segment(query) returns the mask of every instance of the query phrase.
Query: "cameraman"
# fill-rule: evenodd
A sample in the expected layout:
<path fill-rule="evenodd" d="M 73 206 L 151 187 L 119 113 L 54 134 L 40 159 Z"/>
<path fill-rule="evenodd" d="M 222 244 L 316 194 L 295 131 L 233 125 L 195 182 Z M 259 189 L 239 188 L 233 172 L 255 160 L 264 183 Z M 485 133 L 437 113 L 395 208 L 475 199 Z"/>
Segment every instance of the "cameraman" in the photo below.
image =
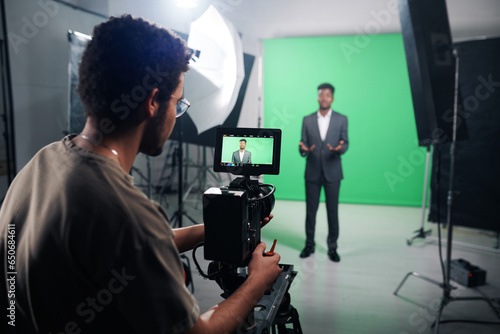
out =
<path fill-rule="evenodd" d="M 5 259 L 10 237 L 15 230 L 16 256 L 15 267 L 2 266 L 2 276 L 9 279 L 16 274 L 15 299 L 2 298 L 2 309 L 5 313 L 4 301 L 15 305 L 15 331 L 22 333 L 224 333 L 233 332 L 280 274 L 279 255 L 264 257 L 265 244 L 258 245 L 249 264 L 249 277 L 231 297 L 201 315 L 196 301 L 185 286 L 179 253 L 191 249 L 204 238 L 204 225 L 172 230 L 161 207 L 148 199 L 133 184 L 129 173 L 138 152 L 154 156 L 159 155 L 174 126 L 176 117 L 186 111 L 190 103 L 182 97 L 184 72 L 188 71 L 189 51 L 182 40 L 169 31 L 140 19 L 123 16 L 111 19 L 95 27 L 92 40 L 88 44 L 81 60 L 78 92 L 85 107 L 87 122 L 81 134 L 68 136 L 41 149 L 16 177 L 9 190 L 0 212 L 0 255 Z"/>

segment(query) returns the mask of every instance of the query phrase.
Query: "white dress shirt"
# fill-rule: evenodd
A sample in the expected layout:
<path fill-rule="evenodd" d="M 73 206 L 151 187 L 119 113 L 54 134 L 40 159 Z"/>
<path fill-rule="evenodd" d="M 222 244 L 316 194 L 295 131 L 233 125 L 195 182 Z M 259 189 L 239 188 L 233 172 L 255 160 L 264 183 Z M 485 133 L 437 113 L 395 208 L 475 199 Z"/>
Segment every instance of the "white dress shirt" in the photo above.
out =
<path fill-rule="evenodd" d="M 243 158 L 245 150 L 241 151 L 240 149 L 239 154 L 240 158 L 240 162 L 244 161 L 243 160 Z"/>
<path fill-rule="evenodd" d="M 322 141 L 326 141 L 325 140 L 330 122 L 332 113 L 332 109 L 329 109 L 329 110 L 325 116 L 322 116 L 322 115 L 318 109 L 317 113 L 318 125 L 321 139 Z"/>

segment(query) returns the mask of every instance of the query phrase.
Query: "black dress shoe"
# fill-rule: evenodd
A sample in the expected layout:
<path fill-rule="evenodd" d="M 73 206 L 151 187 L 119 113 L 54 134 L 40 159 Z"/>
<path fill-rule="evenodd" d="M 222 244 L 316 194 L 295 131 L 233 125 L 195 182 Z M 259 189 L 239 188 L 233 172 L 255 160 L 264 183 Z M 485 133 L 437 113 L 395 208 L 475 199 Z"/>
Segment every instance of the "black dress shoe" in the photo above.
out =
<path fill-rule="evenodd" d="M 337 252 L 336 250 L 331 250 L 328 252 L 328 256 L 331 261 L 336 262 L 340 262 L 340 257 Z"/>
<path fill-rule="evenodd" d="M 306 246 L 301 252 L 300 254 L 300 258 L 305 258 L 309 257 L 313 252 L 314 254 L 314 249 L 315 248 L 311 247 Z"/>

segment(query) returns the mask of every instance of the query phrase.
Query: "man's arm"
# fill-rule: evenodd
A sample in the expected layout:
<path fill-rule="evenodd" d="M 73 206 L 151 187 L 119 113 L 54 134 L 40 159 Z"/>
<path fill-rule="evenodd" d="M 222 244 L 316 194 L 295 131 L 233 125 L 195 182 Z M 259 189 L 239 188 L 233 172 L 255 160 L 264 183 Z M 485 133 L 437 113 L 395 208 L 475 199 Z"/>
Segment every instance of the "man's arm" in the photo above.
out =
<path fill-rule="evenodd" d="M 200 225 L 195 225 L 187 227 L 173 229 L 175 234 L 174 241 L 180 253 L 193 249 L 195 245 L 203 241 L 204 241 L 204 224 L 198 224 Z"/>
<path fill-rule="evenodd" d="M 234 332 L 242 321 L 246 319 L 247 315 L 252 311 L 255 305 L 259 302 L 266 290 L 270 289 L 282 271 L 278 264 L 280 257 L 276 252 L 273 256 L 262 256 L 265 249 L 265 244 L 261 243 L 256 248 L 252 255 L 252 259 L 249 264 L 249 276 L 245 281 L 228 299 L 213 307 L 200 316 L 194 326 L 186 333 L 191 334 L 230 333 Z"/>
<path fill-rule="evenodd" d="M 345 121 L 342 128 L 341 133 L 341 140 L 343 141 L 343 145 L 342 149 L 340 153 L 342 154 L 346 152 L 348 148 L 349 143 L 348 136 L 348 121 L 347 117 L 345 117 Z"/>
<path fill-rule="evenodd" d="M 338 144 L 334 147 L 329 143 L 327 145 L 328 149 L 333 152 L 340 155 L 345 153 L 347 150 L 348 146 L 347 125 L 347 118 L 346 116 L 342 122 L 340 132 L 340 139 Z"/>
<path fill-rule="evenodd" d="M 309 153 L 313 151 L 315 147 L 315 145 L 313 145 L 309 147 L 307 131 L 305 123 L 306 123 L 306 119 L 304 116 L 302 127 L 301 141 L 299 143 L 299 153 L 304 157 Z"/>
<path fill-rule="evenodd" d="M 343 154 L 347 151 L 349 143 L 348 138 L 347 132 L 348 124 L 347 117 L 344 116 L 344 120 L 341 125 L 340 143 L 341 143 L 340 149 L 338 151 L 339 154 Z"/>

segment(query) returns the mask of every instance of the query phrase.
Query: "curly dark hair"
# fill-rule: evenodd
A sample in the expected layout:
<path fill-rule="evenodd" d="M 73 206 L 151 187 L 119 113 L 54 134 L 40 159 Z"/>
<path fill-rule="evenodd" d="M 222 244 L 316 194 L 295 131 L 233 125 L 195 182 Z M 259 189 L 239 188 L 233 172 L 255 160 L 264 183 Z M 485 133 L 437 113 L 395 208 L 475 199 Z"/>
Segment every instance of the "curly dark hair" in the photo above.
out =
<path fill-rule="evenodd" d="M 98 119 L 109 118 L 114 124 L 122 126 L 134 123 L 137 119 L 137 110 L 155 86 L 159 89 L 158 99 L 160 103 L 165 104 L 169 101 L 171 95 L 178 86 L 180 81 L 179 76 L 188 70 L 188 63 L 191 57 L 191 53 L 183 40 L 171 31 L 139 18 L 135 18 L 129 15 L 118 17 L 112 17 L 94 28 L 92 39 L 87 45 L 82 57 L 79 69 L 79 82 L 77 91 L 85 107 L 85 116 L 94 116 Z"/>
<path fill-rule="evenodd" d="M 334 93 L 334 86 L 328 83 L 322 83 L 324 84 L 320 84 L 317 89 L 319 90 L 317 91 L 324 89 L 329 89 L 331 92 L 333 97 Z"/>

